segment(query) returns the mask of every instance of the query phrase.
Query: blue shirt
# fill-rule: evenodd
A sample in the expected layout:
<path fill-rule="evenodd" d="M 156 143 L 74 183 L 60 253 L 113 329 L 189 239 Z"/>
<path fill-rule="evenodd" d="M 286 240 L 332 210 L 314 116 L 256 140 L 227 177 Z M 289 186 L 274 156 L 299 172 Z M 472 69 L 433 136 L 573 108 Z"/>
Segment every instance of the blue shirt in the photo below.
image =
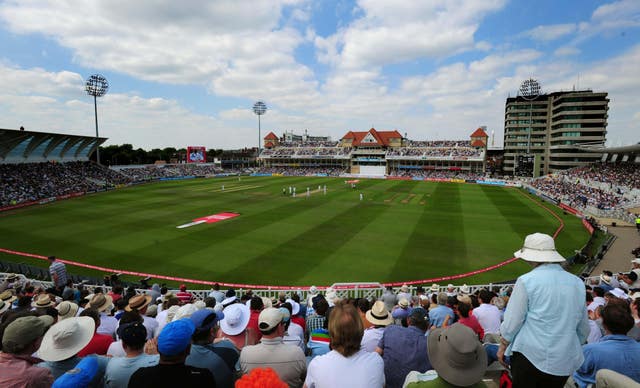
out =
<path fill-rule="evenodd" d="M 595 380 L 596 372 L 601 369 L 609 369 L 622 374 L 640 383 L 640 344 L 631 338 L 625 335 L 605 335 L 599 342 L 582 346 L 585 360 L 578 370 L 573 374 L 573 378 L 580 388 L 585 388 L 589 384 L 595 384 Z"/>
<path fill-rule="evenodd" d="M 432 368 L 427 353 L 427 338 L 422 330 L 414 326 L 404 327 L 396 325 L 390 325 L 385 328 L 383 335 L 377 346 L 383 350 L 384 370 L 387 388 L 402 387 L 407 374 L 411 371 L 425 372 Z"/>
<path fill-rule="evenodd" d="M 443 324 L 446 316 L 450 316 L 449 325 L 451 325 L 454 321 L 455 315 L 452 309 L 446 306 L 442 305 L 438 305 L 438 306 L 430 310 L 429 311 L 429 316 L 430 326 L 441 327 Z"/>
<path fill-rule="evenodd" d="M 585 343 L 590 330 L 585 302 L 585 286 L 579 278 L 567 272 L 557 263 L 542 264 L 518 278 L 508 304 L 500 330 L 504 339 L 510 342 L 505 354 L 510 356 L 514 352 L 522 353 L 539 371 L 557 376 L 570 376 L 584 361 L 581 344 Z"/>
<path fill-rule="evenodd" d="M 216 387 L 226 387 L 233 388 L 234 384 L 234 370 L 232 370 L 222 357 L 221 357 L 212 350 L 204 346 L 193 344 L 191 347 L 191 351 L 185 362 L 186 365 L 188 365 L 200 368 L 205 368 L 210 370 L 216 382 Z"/>
<path fill-rule="evenodd" d="M 159 360 L 159 355 L 152 355 L 142 354 L 138 356 L 130 358 L 124 357 L 115 357 L 111 358 L 107 366 L 104 379 L 104 383 L 105 387 L 113 388 L 118 387 L 126 387 L 128 386 L 131 375 L 140 368 L 154 366 L 158 364 Z"/>

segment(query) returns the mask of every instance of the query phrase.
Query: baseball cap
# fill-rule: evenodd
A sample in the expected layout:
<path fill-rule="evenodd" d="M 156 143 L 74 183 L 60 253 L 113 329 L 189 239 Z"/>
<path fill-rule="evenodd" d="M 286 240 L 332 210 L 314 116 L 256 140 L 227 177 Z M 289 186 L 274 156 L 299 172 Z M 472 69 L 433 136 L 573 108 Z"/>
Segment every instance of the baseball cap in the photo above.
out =
<path fill-rule="evenodd" d="M 170 356 L 174 356 L 179 354 L 185 350 L 191 342 L 191 338 L 196 328 L 190 319 L 180 319 L 171 322 L 166 325 L 160 334 L 157 341 L 158 350 L 161 355 Z"/>
<path fill-rule="evenodd" d="M 420 307 L 418 307 L 413 309 L 409 316 L 413 321 L 417 323 L 426 322 L 427 320 L 427 311 Z"/>
<path fill-rule="evenodd" d="M 262 331 L 268 331 L 272 329 L 282 322 L 284 318 L 283 313 L 279 309 L 273 308 L 267 308 L 262 311 L 259 316 L 259 329 Z"/>
<path fill-rule="evenodd" d="M 192 314 L 190 318 L 195 327 L 196 331 L 202 331 L 209 330 L 217 324 L 220 320 L 224 319 L 224 312 L 217 312 L 207 309 L 201 309 Z"/>
<path fill-rule="evenodd" d="M 2 339 L 2 343 L 3 351 L 10 353 L 19 352 L 23 350 L 28 345 L 40 337 L 43 336 L 46 331 L 54 322 L 53 316 L 45 315 L 37 317 L 33 316 L 29 316 L 18 318 L 12 322 L 6 327 Z"/>

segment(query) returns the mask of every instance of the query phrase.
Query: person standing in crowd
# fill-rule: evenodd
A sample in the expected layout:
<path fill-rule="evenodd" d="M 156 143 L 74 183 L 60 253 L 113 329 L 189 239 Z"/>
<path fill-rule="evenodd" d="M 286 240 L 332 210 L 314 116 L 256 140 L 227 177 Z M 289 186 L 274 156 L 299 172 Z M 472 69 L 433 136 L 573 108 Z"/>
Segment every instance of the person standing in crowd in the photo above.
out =
<path fill-rule="evenodd" d="M 176 293 L 176 297 L 181 301 L 182 304 L 192 303 L 191 302 L 193 299 L 193 294 L 187 291 L 187 288 L 185 284 L 181 284 L 179 288 L 180 292 Z"/>
<path fill-rule="evenodd" d="M 374 352 L 379 342 L 383 335 L 385 328 L 393 323 L 393 317 L 386 309 L 384 302 L 380 301 L 376 301 L 373 305 L 371 309 L 366 312 L 365 317 L 367 321 L 372 325 L 364 330 L 364 331 L 361 343 L 362 349 L 369 352 Z"/>
<path fill-rule="evenodd" d="M 448 323 L 452 324 L 455 318 L 455 315 L 452 309 L 446 305 L 448 297 L 445 292 L 439 292 L 436 297 L 437 303 L 436 307 L 430 309 L 428 314 L 431 325 L 437 328 L 442 326 L 447 318 L 448 316 Z"/>
<path fill-rule="evenodd" d="M 68 278 L 65 264 L 60 261 L 54 256 L 49 256 L 48 259 L 50 263 L 49 270 L 52 282 L 53 282 L 57 292 L 58 292 L 60 296 L 62 291 L 67 283 Z"/>
<path fill-rule="evenodd" d="M 566 260 L 556 250 L 553 238 L 547 234 L 535 233 L 526 237 L 523 248 L 514 253 L 515 257 L 523 259 L 532 265 L 534 269 L 518 278 L 510 298 L 500 330 L 502 338 L 497 357 L 504 364 L 504 355 L 511 356 L 511 368 L 514 387 L 563 387 L 567 379 L 584 361 L 581 344 L 585 342 L 589 333 L 589 327 L 585 302 L 585 288 L 583 282 L 577 277 L 565 271 L 560 264 Z"/>
<path fill-rule="evenodd" d="M 361 341 L 363 334 L 363 326 L 362 321 L 354 306 L 349 304 L 344 305 L 340 304 L 335 306 L 329 318 L 329 332 L 332 350 L 328 353 L 317 357 L 310 363 L 305 382 L 306 388 L 339 387 L 383 387 L 385 382 L 384 369 L 384 363 L 381 357 L 375 352 L 368 352 L 361 348 Z"/>

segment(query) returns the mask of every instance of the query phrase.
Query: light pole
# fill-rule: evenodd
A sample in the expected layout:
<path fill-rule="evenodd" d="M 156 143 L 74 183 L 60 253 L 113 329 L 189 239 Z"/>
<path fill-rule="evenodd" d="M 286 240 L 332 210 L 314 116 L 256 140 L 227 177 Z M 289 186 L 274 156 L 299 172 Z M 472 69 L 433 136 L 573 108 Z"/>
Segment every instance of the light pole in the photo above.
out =
<path fill-rule="evenodd" d="M 94 97 L 95 126 L 96 130 L 96 160 L 98 165 L 100 165 L 100 159 L 98 139 L 99 137 L 98 127 L 97 108 L 97 97 L 102 97 L 107 93 L 109 86 L 108 82 L 105 77 L 99 74 L 92 74 L 87 80 L 85 84 L 85 91 L 90 95 Z"/>
<path fill-rule="evenodd" d="M 540 95 L 541 87 L 538 81 L 532 78 L 530 78 L 524 81 L 523 81 L 520 87 L 520 93 L 522 98 L 530 102 L 529 117 L 529 122 L 527 130 L 527 157 L 531 152 L 531 136 L 533 120 L 532 117 L 532 104 L 535 99 Z M 515 160 L 514 162 L 514 176 L 515 174 Z"/>
<path fill-rule="evenodd" d="M 261 101 L 257 101 L 253 106 L 253 112 L 257 115 L 259 120 L 259 124 L 258 147 L 258 156 L 259 156 L 261 148 L 261 125 L 260 116 L 265 114 L 267 110 L 267 107 L 265 103 Z"/>

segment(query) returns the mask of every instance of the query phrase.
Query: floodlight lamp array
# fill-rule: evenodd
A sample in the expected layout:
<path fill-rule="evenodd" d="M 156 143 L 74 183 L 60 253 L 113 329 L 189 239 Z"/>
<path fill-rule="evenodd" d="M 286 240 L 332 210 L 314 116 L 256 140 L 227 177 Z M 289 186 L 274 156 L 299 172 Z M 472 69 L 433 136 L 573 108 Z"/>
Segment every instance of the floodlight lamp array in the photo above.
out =
<path fill-rule="evenodd" d="M 95 74 L 90 76 L 87 80 L 85 84 L 85 89 L 88 94 L 92 96 L 99 97 L 104 96 L 107 92 L 109 88 L 109 84 L 105 77 L 99 74 Z"/>
<path fill-rule="evenodd" d="M 520 93 L 523 98 L 528 99 L 534 99 L 539 96 L 541 91 L 541 87 L 538 81 L 534 79 L 530 78 L 522 82 L 520 89 Z"/>
<path fill-rule="evenodd" d="M 255 114 L 260 116 L 261 115 L 265 114 L 267 110 L 267 107 L 265 103 L 261 101 L 259 101 L 255 103 L 253 107 L 253 111 Z"/>

